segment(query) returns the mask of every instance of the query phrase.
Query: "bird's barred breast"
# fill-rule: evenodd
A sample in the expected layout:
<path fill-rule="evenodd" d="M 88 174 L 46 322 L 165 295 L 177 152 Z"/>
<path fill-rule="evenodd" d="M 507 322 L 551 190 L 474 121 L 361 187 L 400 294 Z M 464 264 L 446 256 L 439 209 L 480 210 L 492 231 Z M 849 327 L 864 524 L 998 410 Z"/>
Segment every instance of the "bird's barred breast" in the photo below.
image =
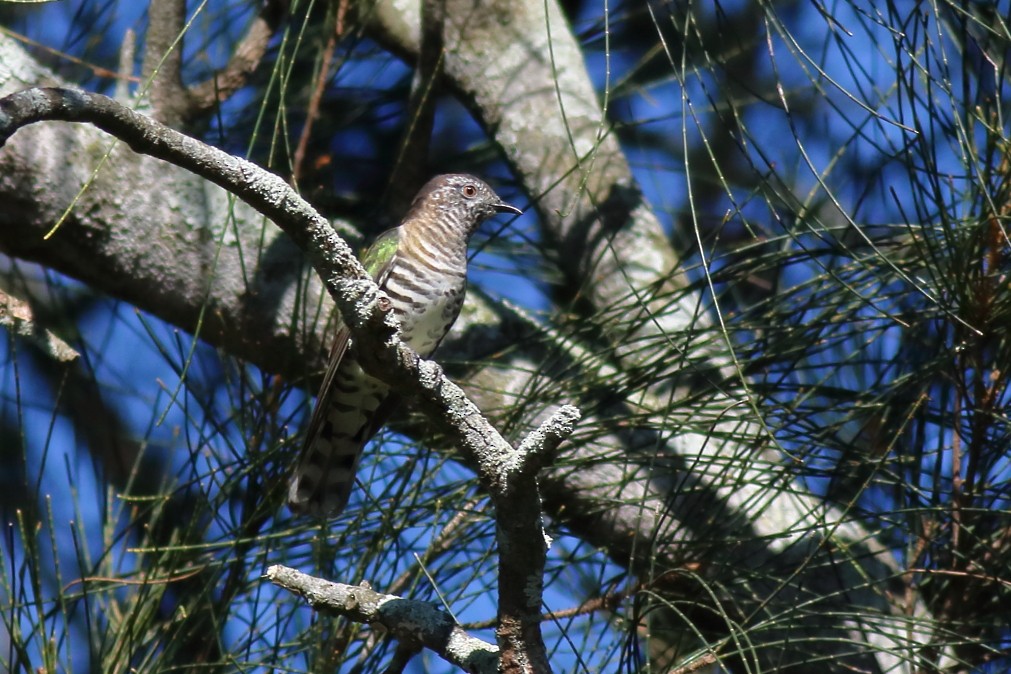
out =
<path fill-rule="evenodd" d="M 401 322 L 402 339 L 422 357 L 429 357 L 459 313 L 465 289 L 465 276 L 453 274 L 419 274 L 411 263 L 397 265 L 388 278 L 385 289 Z"/>

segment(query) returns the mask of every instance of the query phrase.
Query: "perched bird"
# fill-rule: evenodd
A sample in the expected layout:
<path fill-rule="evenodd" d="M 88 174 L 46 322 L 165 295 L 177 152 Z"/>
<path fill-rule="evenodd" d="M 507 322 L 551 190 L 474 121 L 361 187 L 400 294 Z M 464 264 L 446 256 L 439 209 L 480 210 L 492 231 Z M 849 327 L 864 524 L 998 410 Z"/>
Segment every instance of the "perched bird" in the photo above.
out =
<path fill-rule="evenodd" d="M 460 313 L 466 289 L 467 246 L 471 235 L 483 221 L 499 213 L 521 214 L 520 210 L 503 202 L 487 184 L 470 174 L 448 174 L 434 177 L 420 190 L 400 225 L 382 234 L 363 256 L 363 265 L 387 296 L 400 323 L 402 340 L 423 357 L 431 355 Z M 357 361 L 347 327 L 341 325 L 334 340 L 328 365 L 288 495 L 289 506 L 294 513 L 322 517 L 337 516 L 347 505 L 364 445 L 377 433 L 396 404 L 397 396 L 384 384 L 364 373 Z"/>

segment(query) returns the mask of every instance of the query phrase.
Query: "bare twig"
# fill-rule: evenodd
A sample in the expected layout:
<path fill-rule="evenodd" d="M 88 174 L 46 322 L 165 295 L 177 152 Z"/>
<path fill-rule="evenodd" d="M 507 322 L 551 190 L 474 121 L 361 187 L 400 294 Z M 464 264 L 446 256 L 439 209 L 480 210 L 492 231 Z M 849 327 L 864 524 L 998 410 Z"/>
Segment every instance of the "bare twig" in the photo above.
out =
<path fill-rule="evenodd" d="M 338 0 L 336 11 L 334 30 L 330 34 L 322 53 L 320 67 L 315 86 L 309 100 L 304 124 L 293 157 L 292 177 L 296 185 L 304 174 L 304 162 L 314 122 L 318 118 L 320 105 L 330 74 L 330 65 L 337 45 L 337 41 L 344 32 L 345 17 L 349 0 Z"/>
<path fill-rule="evenodd" d="M 422 558 L 408 568 L 389 585 L 389 591 L 393 593 L 401 593 L 418 572 L 420 563 L 428 564 L 440 555 L 452 549 L 465 525 L 473 518 L 473 509 L 480 499 L 474 499 L 461 507 L 433 539 L 429 544 Z"/>
<path fill-rule="evenodd" d="M 382 625 L 402 642 L 421 644 L 438 654 L 447 661 L 469 672 L 494 674 L 498 668 L 498 655 L 496 647 L 469 635 L 456 624 L 448 614 L 431 604 L 379 593 L 365 587 L 347 585 L 319 579 L 287 567 L 275 565 L 268 568 L 264 577 L 276 585 L 301 596 L 316 610 L 346 617 L 358 622 Z"/>
<path fill-rule="evenodd" d="M 640 591 L 644 585 L 640 583 L 636 583 L 625 589 L 590 598 L 573 607 L 544 613 L 540 619 L 545 622 L 561 620 L 589 614 L 599 611 L 610 611 L 634 594 Z M 465 622 L 464 627 L 471 630 L 487 629 L 495 626 L 494 621 Z"/>
<path fill-rule="evenodd" d="M 670 674 L 691 674 L 707 666 L 715 664 L 719 661 L 714 653 L 705 653 L 696 659 L 685 665 L 671 671 Z"/>

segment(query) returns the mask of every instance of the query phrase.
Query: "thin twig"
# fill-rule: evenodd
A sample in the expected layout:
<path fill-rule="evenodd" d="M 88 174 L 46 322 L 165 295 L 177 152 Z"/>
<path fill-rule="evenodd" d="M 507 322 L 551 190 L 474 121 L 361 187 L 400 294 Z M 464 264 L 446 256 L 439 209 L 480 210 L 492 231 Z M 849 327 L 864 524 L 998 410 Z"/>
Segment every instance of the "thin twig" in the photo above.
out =
<path fill-rule="evenodd" d="M 329 36 L 321 57 L 321 63 L 314 88 L 310 97 L 306 113 L 306 117 L 293 158 L 292 176 L 295 184 L 302 178 L 305 158 L 313 126 L 319 115 L 319 110 L 324 91 L 330 76 L 330 67 L 338 40 L 344 34 L 344 23 L 348 0 L 339 0 L 337 5 L 334 29 Z"/>

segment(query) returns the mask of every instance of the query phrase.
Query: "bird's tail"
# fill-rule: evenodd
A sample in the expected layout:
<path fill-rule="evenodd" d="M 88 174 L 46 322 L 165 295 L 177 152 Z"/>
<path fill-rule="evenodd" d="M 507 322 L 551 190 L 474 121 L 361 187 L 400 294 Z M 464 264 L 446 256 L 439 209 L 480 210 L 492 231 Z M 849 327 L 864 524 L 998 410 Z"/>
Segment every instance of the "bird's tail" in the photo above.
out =
<path fill-rule="evenodd" d="M 290 484 L 288 498 L 289 507 L 294 513 L 323 518 L 336 516 L 346 507 L 355 481 L 355 476 L 364 446 L 383 424 L 391 401 L 388 388 L 380 382 L 364 374 L 356 363 L 346 358 L 337 368 L 333 378 L 323 389 L 317 402 L 298 464 Z"/>
<path fill-rule="evenodd" d="M 347 440 L 328 441 L 318 438 L 311 446 L 306 446 L 289 486 L 288 503 L 292 513 L 320 518 L 337 516 L 347 505 L 353 486 L 364 443 Z"/>

